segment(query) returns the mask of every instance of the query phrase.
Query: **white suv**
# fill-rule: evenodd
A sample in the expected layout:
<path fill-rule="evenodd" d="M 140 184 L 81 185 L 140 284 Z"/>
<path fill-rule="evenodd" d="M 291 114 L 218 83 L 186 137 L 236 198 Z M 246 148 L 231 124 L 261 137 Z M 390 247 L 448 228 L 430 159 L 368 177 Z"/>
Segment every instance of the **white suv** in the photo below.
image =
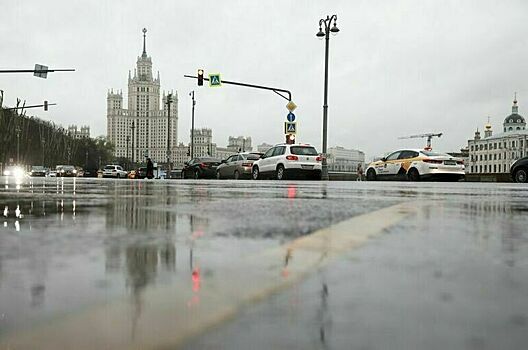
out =
<path fill-rule="evenodd" d="M 126 178 L 127 176 L 127 172 L 119 165 L 106 165 L 103 170 L 103 178 L 109 177 L 120 178 Z"/>
<path fill-rule="evenodd" d="M 321 180 L 321 157 L 313 146 L 308 144 L 278 144 L 270 149 L 258 160 L 253 163 L 252 170 L 252 179 L 271 178 L 280 180 L 299 175 L 305 176 L 311 179 Z"/>

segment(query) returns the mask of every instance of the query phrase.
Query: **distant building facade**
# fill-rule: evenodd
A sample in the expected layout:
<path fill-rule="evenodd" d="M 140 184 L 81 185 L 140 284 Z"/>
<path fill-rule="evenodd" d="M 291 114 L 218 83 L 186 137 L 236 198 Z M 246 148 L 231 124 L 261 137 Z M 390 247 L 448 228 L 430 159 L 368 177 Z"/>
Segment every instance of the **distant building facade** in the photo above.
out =
<path fill-rule="evenodd" d="M 75 125 L 69 125 L 68 128 L 68 135 L 76 139 L 90 138 L 90 127 L 88 126 L 82 126 L 79 128 Z"/>
<path fill-rule="evenodd" d="M 199 129 L 194 129 L 193 146 L 193 157 L 200 157 L 209 156 L 214 157 L 216 154 L 216 144 L 212 142 L 212 130 L 209 128 L 203 128 Z"/>
<path fill-rule="evenodd" d="M 252 151 L 252 141 L 251 137 L 240 136 L 236 137 L 230 136 L 228 139 L 228 144 L 227 148 L 235 152 L 235 153 L 241 151 L 241 152 L 245 152 Z"/>
<path fill-rule="evenodd" d="M 327 155 L 328 171 L 345 172 L 356 172 L 357 170 L 358 164 L 361 164 L 364 169 L 365 157 L 365 153 L 361 151 L 352 149 L 347 149 L 343 147 L 336 146 L 328 148 Z"/>
<path fill-rule="evenodd" d="M 177 93 L 171 91 L 172 101 L 170 108 L 170 126 L 168 119 L 167 95 L 164 91 L 161 100 L 162 104 L 160 109 L 160 78 L 158 73 L 155 79 L 152 73 L 152 61 L 146 52 L 146 29 L 143 29 L 143 54 L 137 58 L 136 66 L 133 77 L 129 71 L 128 80 L 128 99 L 126 109 L 123 103 L 123 91 L 109 91 L 107 95 L 107 139 L 115 145 L 115 157 L 125 157 L 130 159 L 134 162 L 142 162 L 147 155 L 155 162 L 167 162 L 167 143 L 168 131 L 170 132 L 171 154 L 175 154 L 177 148 L 178 114 L 178 100 Z"/>
<path fill-rule="evenodd" d="M 264 153 L 268 150 L 274 146 L 265 142 L 257 146 L 257 151 L 263 153 Z"/>
<path fill-rule="evenodd" d="M 469 163 L 466 168 L 468 174 L 509 173 L 511 163 L 515 160 L 528 155 L 528 130 L 526 130 L 526 123 L 524 117 L 518 114 L 517 98 L 513 100 L 512 113 L 506 117 L 503 123 L 503 132 L 493 135 L 492 125 L 488 122 L 485 126 L 484 137 L 482 137 L 478 129 L 475 133 L 474 138 L 468 141 L 469 157 Z"/>

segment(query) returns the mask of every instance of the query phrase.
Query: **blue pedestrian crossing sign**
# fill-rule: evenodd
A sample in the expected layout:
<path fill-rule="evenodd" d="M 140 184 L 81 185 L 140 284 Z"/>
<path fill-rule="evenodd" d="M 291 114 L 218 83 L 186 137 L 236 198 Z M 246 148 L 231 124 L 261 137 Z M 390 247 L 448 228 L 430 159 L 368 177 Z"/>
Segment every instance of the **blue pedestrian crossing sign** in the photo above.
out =
<path fill-rule="evenodd" d="M 294 122 L 285 122 L 284 131 L 285 134 L 296 134 L 296 123 Z"/>
<path fill-rule="evenodd" d="M 221 85 L 221 81 L 220 74 L 209 74 L 209 79 L 210 87 L 220 87 Z"/>
<path fill-rule="evenodd" d="M 287 118 L 288 122 L 294 122 L 296 117 L 295 116 L 291 111 L 289 114 L 288 112 Z"/>

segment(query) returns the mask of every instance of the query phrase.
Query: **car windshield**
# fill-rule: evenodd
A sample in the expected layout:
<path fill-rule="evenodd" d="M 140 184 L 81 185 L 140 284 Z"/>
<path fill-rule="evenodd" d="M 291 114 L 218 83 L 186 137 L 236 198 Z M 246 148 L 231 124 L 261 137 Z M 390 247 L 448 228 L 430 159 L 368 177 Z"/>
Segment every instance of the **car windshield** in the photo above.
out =
<path fill-rule="evenodd" d="M 451 157 L 448 154 L 435 152 L 430 151 L 426 151 L 424 150 L 420 152 L 427 156 L 438 156 Z"/>
<path fill-rule="evenodd" d="M 246 155 L 242 155 L 246 158 L 244 159 L 251 160 L 257 160 L 261 158 L 261 155 L 257 154 L 248 154 Z"/>
<path fill-rule="evenodd" d="M 294 146 L 290 148 L 292 154 L 298 155 L 302 155 L 317 156 L 318 154 L 315 148 L 310 146 Z"/>
<path fill-rule="evenodd" d="M 32 170 L 44 170 L 44 167 L 42 166 L 34 166 L 33 165 Z"/>
<path fill-rule="evenodd" d="M 113 170 L 114 168 L 114 166 L 105 166 L 105 168 L 103 169 L 108 170 Z"/>
<path fill-rule="evenodd" d="M 62 167 L 64 168 L 62 169 L 67 170 L 74 170 L 74 166 L 66 166 L 68 165 Z"/>

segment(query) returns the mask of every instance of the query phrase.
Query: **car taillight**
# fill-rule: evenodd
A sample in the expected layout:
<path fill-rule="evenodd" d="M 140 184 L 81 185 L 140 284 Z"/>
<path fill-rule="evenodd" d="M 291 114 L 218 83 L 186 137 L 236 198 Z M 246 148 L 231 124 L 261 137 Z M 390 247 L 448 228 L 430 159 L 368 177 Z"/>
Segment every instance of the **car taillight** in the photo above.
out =
<path fill-rule="evenodd" d="M 286 159 L 292 161 L 297 161 L 298 159 L 298 157 L 294 155 L 290 155 L 286 156 Z"/>
<path fill-rule="evenodd" d="M 251 167 L 252 165 L 252 163 L 242 163 L 242 166 L 245 167 Z"/>
<path fill-rule="evenodd" d="M 199 166 L 201 168 L 206 168 L 207 166 L 208 165 L 204 163 L 200 163 Z"/>
<path fill-rule="evenodd" d="M 458 162 L 457 160 L 457 164 L 462 165 L 464 165 L 464 161 L 463 160 L 459 160 Z"/>
<path fill-rule="evenodd" d="M 434 164 L 442 164 L 443 162 L 442 160 L 428 159 L 423 159 L 424 162 Z"/>
<path fill-rule="evenodd" d="M 322 161 L 322 157 L 321 156 L 317 156 L 315 160 L 318 162 Z"/>

